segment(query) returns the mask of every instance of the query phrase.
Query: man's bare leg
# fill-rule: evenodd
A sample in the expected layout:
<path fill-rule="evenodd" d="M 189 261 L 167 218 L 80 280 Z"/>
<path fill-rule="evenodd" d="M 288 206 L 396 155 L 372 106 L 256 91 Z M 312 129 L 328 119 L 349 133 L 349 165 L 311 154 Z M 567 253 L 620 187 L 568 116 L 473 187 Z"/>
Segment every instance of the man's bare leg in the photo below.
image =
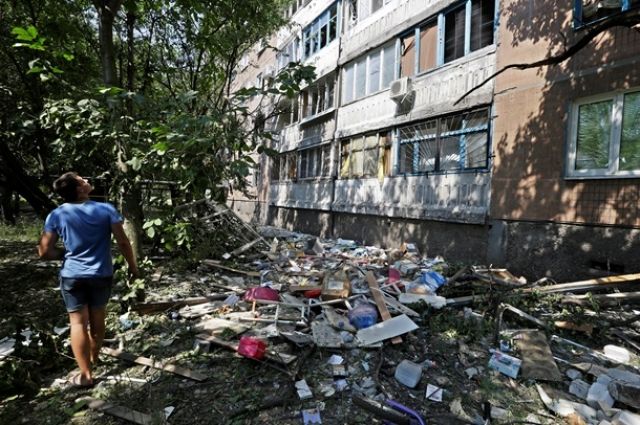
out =
<path fill-rule="evenodd" d="M 90 358 L 90 349 L 89 336 L 87 328 L 89 320 L 89 311 L 87 306 L 83 306 L 81 310 L 73 312 L 69 312 L 71 344 L 73 353 L 81 373 L 81 377 L 79 383 L 82 385 L 89 385 L 93 382 L 91 373 Z"/>
<path fill-rule="evenodd" d="M 97 363 L 104 338 L 105 332 L 105 325 L 106 307 L 102 307 L 98 308 L 89 308 L 89 321 L 90 325 L 89 334 L 90 356 L 91 363 L 95 365 Z"/>

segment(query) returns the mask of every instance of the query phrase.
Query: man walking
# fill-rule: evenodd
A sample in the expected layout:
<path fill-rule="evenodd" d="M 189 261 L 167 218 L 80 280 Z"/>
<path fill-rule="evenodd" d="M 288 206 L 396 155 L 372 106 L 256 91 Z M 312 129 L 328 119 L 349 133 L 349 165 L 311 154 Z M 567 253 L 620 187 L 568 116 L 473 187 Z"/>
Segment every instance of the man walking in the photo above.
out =
<path fill-rule="evenodd" d="M 71 344 L 73 353 L 81 373 L 73 377 L 70 383 L 81 387 L 93 385 L 91 364 L 96 362 L 104 338 L 106 305 L 110 296 L 113 277 L 113 268 L 111 254 L 111 233 L 115 238 L 118 246 L 128 264 L 130 273 L 134 276 L 138 275 L 137 263 L 130 243 L 123 229 L 123 218 L 111 204 L 97 202 L 89 200 L 89 194 L 93 189 L 89 182 L 72 171 L 64 174 L 53 183 L 54 190 L 65 202 L 49 214 L 45 222 L 44 231 L 38 246 L 38 252 L 41 258 L 49 260 L 64 260 L 60 273 L 60 289 L 69 316 L 71 331 Z M 64 250 L 55 246 L 59 236 L 63 240 Z"/>

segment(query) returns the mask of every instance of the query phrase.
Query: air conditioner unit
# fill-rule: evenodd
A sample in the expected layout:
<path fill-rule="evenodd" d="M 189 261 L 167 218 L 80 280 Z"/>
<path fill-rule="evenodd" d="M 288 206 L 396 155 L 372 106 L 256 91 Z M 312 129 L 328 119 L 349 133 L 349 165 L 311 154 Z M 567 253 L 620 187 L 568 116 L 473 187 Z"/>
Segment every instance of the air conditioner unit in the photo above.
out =
<path fill-rule="evenodd" d="M 410 94 L 412 89 L 411 84 L 411 79 L 408 77 L 402 77 L 402 78 L 392 81 L 390 87 L 390 98 L 396 102 L 399 103 L 403 102 Z"/>

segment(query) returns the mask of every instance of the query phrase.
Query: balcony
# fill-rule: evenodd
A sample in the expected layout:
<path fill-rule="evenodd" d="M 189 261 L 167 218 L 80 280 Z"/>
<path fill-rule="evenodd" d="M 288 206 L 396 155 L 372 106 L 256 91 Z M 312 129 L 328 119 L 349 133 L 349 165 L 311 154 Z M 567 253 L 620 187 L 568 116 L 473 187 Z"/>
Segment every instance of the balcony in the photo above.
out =
<path fill-rule="evenodd" d="M 341 63 L 345 63 L 355 58 L 367 49 L 380 45 L 402 30 L 410 28 L 438 12 L 454 1 L 430 0 L 396 0 L 387 5 L 382 9 L 360 22 L 343 34 L 343 41 Z"/>
<path fill-rule="evenodd" d="M 385 179 L 382 184 L 376 179 L 336 180 L 335 196 L 331 210 L 349 213 L 418 219 L 438 220 L 482 224 L 488 213 L 490 173 L 467 174 L 433 175 L 427 176 L 398 176 Z"/>
<path fill-rule="evenodd" d="M 333 181 L 330 179 L 318 179 L 305 181 L 272 183 L 270 189 L 269 203 L 274 206 L 290 208 L 295 208 L 314 209 L 328 211 L 331 205 L 331 199 L 333 188 Z"/>
<path fill-rule="evenodd" d="M 412 107 L 408 113 L 399 113 L 396 104 L 389 97 L 389 91 L 385 90 L 345 105 L 339 108 L 337 118 L 337 137 L 345 137 L 377 129 L 389 127 L 411 121 L 437 115 L 442 115 L 476 105 L 491 103 L 494 83 L 490 82 L 457 105 L 452 104 L 466 92 L 479 84 L 495 71 L 495 46 L 492 45 L 430 72 L 412 78 L 412 86 L 415 93 L 415 99 Z"/>

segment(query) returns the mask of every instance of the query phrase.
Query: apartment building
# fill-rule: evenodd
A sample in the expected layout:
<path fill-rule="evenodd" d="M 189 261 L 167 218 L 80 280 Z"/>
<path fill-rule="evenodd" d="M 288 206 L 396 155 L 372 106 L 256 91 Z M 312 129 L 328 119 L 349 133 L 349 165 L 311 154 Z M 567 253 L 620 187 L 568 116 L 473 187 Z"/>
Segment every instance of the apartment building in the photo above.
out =
<path fill-rule="evenodd" d="M 637 270 L 638 194 L 640 107 L 635 92 L 639 86 L 640 38 L 635 31 L 616 28 L 560 66 L 507 72 L 460 98 L 506 64 L 539 60 L 579 37 L 602 18 L 634 8 L 638 0 L 566 2 L 521 0 L 298 0 L 287 11 L 291 22 L 268 42 L 275 50 L 258 46 L 237 72 L 237 87 L 244 87 L 276 73 L 293 60 L 316 66 L 317 80 L 302 89 L 296 99 L 254 99 L 254 106 L 285 111 L 267 121 L 274 134 L 275 157 L 263 157 L 255 179 L 255 199 L 231 198 L 234 209 L 261 222 L 327 236 L 338 236 L 391 247 L 409 239 L 430 255 L 442 254 L 449 260 L 495 264 L 535 278 L 548 274 L 562 280 L 569 270 Z M 598 124 L 594 115 L 609 110 L 609 124 Z M 608 141 L 593 141 L 610 129 Z"/>

